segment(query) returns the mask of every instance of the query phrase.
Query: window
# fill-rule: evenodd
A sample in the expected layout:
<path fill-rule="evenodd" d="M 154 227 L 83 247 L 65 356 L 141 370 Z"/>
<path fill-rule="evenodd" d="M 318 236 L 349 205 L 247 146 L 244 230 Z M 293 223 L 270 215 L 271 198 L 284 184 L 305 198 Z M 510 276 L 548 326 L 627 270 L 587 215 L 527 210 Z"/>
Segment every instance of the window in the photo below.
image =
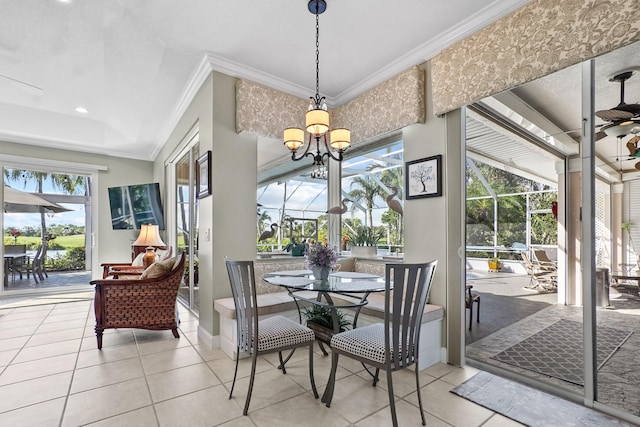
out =
<path fill-rule="evenodd" d="M 351 151 L 342 163 L 341 199 L 344 203 L 334 208 L 346 209 L 342 216 L 342 250 L 350 250 L 346 237 L 361 227 L 366 227 L 382 236 L 376 245 L 381 253 L 402 252 L 403 244 L 402 200 L 404 193 L 403 162 L 403 143 L 395 137 L 393 141 Z M 328 229 L 327 180 L 311 178 L 311 165 L 309 161 L 309 168 L 300 174 L 257 185 L 257 212 L 256 231 L 258 252 L 291 252 L 299 244 L 309 240 L 327 241 Z"/>
<path fill-rule="evenodd" d="M 353 241 L 354 234 L 363 227 L 367 227 L 381 237 L 376 244 L 380 252 L 393 253 L 403 252 L 404 237 L 403 233 L 402 202 L 404 195 L 403 154 L 403 141 L 396 141 L 381 147 L 362 153 L 343 161 L 341 191 L 343 199 L 347 199 L 348 211 L 342 217 L 342 232 L 344 249 L 350 249 L 354 242 L 348 240 L 350 235 Z"/>

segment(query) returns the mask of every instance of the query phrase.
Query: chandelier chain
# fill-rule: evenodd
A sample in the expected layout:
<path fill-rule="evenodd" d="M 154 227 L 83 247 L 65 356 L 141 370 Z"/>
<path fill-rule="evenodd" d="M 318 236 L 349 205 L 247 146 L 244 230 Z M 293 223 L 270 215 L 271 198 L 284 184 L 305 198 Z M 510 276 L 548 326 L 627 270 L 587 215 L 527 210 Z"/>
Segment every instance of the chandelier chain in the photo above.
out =
<path fill-rule="evenodd" d="M 317 11 L 318 6 L 316 6 L 316 104 L 317 102 L 318 104 L 320 99 L 319 94 L 319 15 Z M 319 103 L 317 107 L 320 107 Z"/>

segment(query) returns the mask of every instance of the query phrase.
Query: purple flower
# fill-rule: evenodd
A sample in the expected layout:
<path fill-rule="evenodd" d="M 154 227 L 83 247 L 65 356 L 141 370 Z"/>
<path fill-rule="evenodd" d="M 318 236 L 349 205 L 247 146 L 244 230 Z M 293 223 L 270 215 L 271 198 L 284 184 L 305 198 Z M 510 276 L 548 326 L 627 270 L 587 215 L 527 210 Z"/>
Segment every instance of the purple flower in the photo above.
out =
<path fill-rule="evenodd" d="M 315 266 L 320 267 L 327 267 L 331 268 L 335 266 L 338 260 L 338 256 L 335 250 L 323 244 L 318 242 L 309 246 L 309 248 L 305 254 L 306 263 L 308 268 L 311 268 Z"/>

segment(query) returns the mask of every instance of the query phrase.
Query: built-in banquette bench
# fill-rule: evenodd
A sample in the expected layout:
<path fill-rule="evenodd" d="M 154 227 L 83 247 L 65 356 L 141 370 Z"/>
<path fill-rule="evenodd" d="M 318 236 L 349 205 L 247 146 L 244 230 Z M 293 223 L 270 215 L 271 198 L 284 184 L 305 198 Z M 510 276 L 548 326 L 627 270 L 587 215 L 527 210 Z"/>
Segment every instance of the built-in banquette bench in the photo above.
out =
<path fill-rule="evenodd" d="M 298 321 L 298 312 L 296 304 L 289 294 L 281 288 L 267 283 L 260 279 L 265 274 L 277 271 L 306 269 L 304 258 L 293 258 L 257 260 L 254 264 L 258 297 L 259 315 L 265 318 L 275 314 L 284 315 Z M 419 368 L 423 369 L 436 363 L 441 360 L 441 323 L 444 316 L 444 307 L 432 304 L 427 304 L 424 311 L 420 342 L 420 355 Z M 235 358 L 237 329 L 234 300 L 230 297 L 214 300 L 214 309 L 220 314 L 220 341 L 222 350 L 231 358 Z M 340 271 L 351 271 L 362 272 L 384 276 L 385 272 L 385 261 L 380 260 L 353 258 L 345 258 L 338 261 L 341 265 Z M 367 305 L 362 308 L 358 321 L 359 326 L 380 322 L 384 315 L 384 295 L 380 293 L 374 293 L 369 296 Z M 315 298 L 316 292 L 309 291 L 300 296 Z M 334 295 L 333 299 L 335 303 L 348 302 Z M 304 307 L 307 303 L 299 301 L 300 306 Z"/>

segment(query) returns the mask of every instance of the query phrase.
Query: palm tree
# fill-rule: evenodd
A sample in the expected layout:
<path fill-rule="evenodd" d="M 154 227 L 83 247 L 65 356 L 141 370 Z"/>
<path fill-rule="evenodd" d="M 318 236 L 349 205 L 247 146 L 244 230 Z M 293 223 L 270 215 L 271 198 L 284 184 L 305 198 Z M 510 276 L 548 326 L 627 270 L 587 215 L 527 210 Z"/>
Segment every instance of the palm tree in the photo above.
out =
<path fill-rule="evenodd" d="M 271 216 L 269 215 L 267 211 L 262 211 L 258 206 L 257 213 L 257 235 L 260 235 L 263 230 L 265 229 L 266 225 L 267 224 L 272 222 Z"/>
<path fill-rule="evenodd" d="M 43 193 L 43 184 L 46 179 L 50 179 L 52 186 L 56 189 L 62 190 L 66 194 L 71 195 L 83 192 L 86 194 L 88 188 L 88 184 L 85 176 L 64 174 L 58 174 L 36 171 L 13 169 L 6 168 L 4 171 L 5 180 L 11 182 L 17 182 L 22 181 L 24 188 L 30 182 L 35 180 L 37 184 L 37 193 Z M 46 209 L 42 207 L 40 208 L 41 230 L 41 238 L 44 243 L 47 233 L 45 213 Z"/>
<path fill-rule="evenodd" d="M 350 184 L 351 189 L 355 185 L 359 186 L 359 188 L 354 189 L 349 192 L 349 196 L 352 200 L 362 204 L 363 202 L 366 207 L 367 222 L 371 228 L 373 226 L 372 211 L 374 207 L 378 207 L 375 203 L 376 199 L 383 197 L 382 188 L 368 175 L 364 176 L 359 176 L 353 179 Z"/>

